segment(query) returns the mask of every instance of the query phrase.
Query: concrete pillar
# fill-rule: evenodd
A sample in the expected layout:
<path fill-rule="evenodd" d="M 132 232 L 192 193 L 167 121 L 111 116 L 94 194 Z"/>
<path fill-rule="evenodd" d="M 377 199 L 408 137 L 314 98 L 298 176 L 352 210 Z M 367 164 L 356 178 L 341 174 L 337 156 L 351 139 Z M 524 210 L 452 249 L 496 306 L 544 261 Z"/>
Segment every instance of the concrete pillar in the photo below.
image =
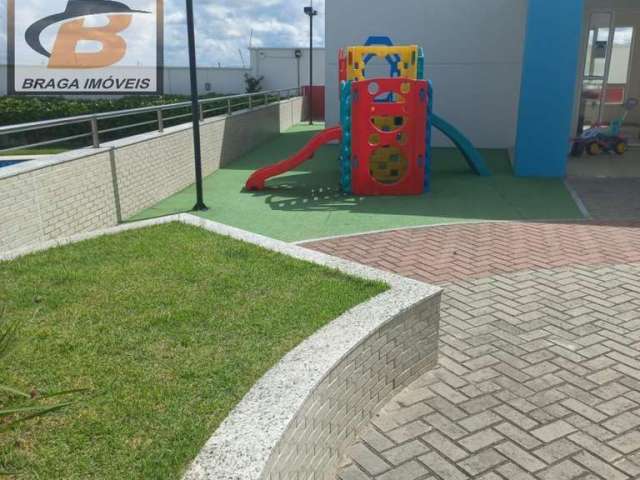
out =
<path fill-rule="evenodd" d="M 563 177 L 566 173 L 566 162 L 569 151 L 577 83 L 577 72 L 581 50 L 584 4 L 583 0 L 529 0 L 518 123 L 515 156 L 515 173 L 520 176 Z"/>

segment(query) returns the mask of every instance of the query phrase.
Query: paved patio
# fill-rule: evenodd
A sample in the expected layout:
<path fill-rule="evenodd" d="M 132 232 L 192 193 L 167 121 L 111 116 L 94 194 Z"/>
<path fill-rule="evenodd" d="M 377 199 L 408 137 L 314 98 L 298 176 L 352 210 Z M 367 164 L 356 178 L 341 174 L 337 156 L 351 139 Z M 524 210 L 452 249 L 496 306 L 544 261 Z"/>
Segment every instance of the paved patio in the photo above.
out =
<path fill-rule="evenodd" d="M 640 262 L 640 222 L 510 223 L 482 223 L 399 230 L 375 234 L 339 238 L 302 244 L 310 248 L 430 283 L 440 283 L 471 278 L 477 278 L 523 270 L 556 268 L 564 266 L 626 264 Z"/>
<path fill-rule="evenodd" d="M 308 247 L 445 286 L 442 314 L 440 368 L 422 377 L 387 406 L 350 450 L 339 473 L 340 480 L 367 479 L 402 480 L 420 479 L 547 480 L 640 478 L 640 224 L 503 223 L 439 227 L 399 231 L 311 243 Z"/>

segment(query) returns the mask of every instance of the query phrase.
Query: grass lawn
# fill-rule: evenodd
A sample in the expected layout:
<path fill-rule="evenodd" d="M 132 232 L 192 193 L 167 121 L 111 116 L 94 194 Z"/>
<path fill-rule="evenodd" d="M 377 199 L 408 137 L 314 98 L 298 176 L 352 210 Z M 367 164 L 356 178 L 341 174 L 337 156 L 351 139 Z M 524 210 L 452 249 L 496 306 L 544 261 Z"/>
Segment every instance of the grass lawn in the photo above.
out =
<path fill-rule="evenodd" d="M 250 174 L 258 168 L 278 161 L 299 150 L 322 125 L 311 126 L 297 126 L 205 179 L 205 201 L 211 209 L 201 216 L 286 241 L 298 241 L 327 236 L 358 233 L 376 230 L 446 223 L 492 220 L 556 220 L 583 219 L 580 212 L 561 179 L 518 178 L 513 175 L 507 152 L 502 150 L 482 150 L 493 173 L 492 177 L 478 177 L 471 172 L 460 153 L 454 149 L 434 149 L 432 191 L 427 195 L 408 197 L 360 197 L 341 194 L 338 184 L 339 180 L 338 166 L 339 146 L 324 146 L 314 158 L 288 174 L 270 180 L 264 192 L 244 192 L 243 187 Z M 194 188 L 190 187 L 134 217 L 146 218 L 189 210 L 193 206 L 195 197 Z"/>
<path fill-rule="evenodd" d="M 20 478 L 55 479 L 177 479 L 227 414 L 266 371 L 297 344 L 346 310 L 386 290 L 386 285 L 361 280 L 182 224 L 169 224 L 97 239 L 0 263 L 0 314 L 22 320 L 18 343 L 0 366 L 0 382 L 24 389 L 59 390 L 88 387 L 91 391 L 66 410 L 26 423 L 0 435 L 0 467 L 21 470 Z M 7 398 L 0 396 L 0 410 Z"/>

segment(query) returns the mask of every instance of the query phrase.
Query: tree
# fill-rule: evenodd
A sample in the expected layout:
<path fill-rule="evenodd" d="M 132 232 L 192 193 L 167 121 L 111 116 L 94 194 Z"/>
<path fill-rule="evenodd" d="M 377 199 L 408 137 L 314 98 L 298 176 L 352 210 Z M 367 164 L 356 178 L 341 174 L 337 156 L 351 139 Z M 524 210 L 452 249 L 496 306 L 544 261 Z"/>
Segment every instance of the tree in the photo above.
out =
<path fill-rule="evenodd" d="M 244 76 L 246 85 L 246 93 L 256 93 L 262 90 L 261 82 L 264 80 L 264 76 L 255 77 L 247 73 L 246 72 Z"/>

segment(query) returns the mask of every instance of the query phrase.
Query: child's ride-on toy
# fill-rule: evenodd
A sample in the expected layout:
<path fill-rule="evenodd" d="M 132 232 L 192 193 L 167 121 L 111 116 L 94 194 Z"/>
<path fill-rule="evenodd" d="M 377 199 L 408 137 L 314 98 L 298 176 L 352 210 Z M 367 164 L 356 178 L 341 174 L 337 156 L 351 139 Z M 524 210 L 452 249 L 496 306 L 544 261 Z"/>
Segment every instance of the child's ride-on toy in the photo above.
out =
<path fill-rule="evenodd" d="M 579 157 L 586 151 L 589 155 L 596 156 L 605 153 L 613 152 L 618 155 L 624 155 L 627 151 L 629 140 L 621 134 L 621 128 L 629 112 L 635 109 L 640 102 L 640 100 L 634 98 L 630 98 L 624 103 L 625 113 L 621 118 L 615 120 L 607 127 L 596 126 L 587 130 L 579 137 L 574 140 L 571 155 Z"/>
<path fill-rule="evenodd" d="M 613 124 L 609 127 L 595 127 L 585 131 L 581 136 L 574 140 L 572 152 L 572 156 L 582 156 L 585 151 L 592 156 L 596 156 L 605 153 L 613 152 L 619 155 L 623 155 L 626 152 L 628 144 L 628 139 L 616 132 L 617 128 Z"/>

